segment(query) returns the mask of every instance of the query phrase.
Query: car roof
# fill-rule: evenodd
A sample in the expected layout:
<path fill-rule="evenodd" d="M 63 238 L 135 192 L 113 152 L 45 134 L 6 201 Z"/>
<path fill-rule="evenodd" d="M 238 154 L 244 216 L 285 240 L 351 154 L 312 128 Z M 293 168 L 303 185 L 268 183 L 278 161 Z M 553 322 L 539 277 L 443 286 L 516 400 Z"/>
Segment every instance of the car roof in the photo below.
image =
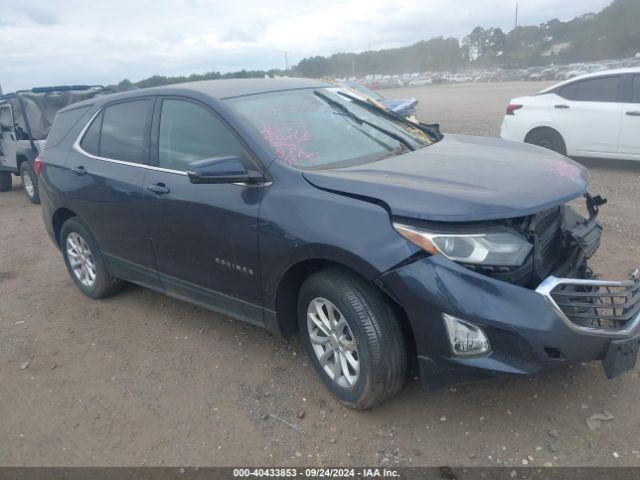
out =
<path fill-rule="evenodd" d="M 636 73 L 640 73 L 640 67 L 631 67 L 629 68 L 622 68 L 606 70 L 603 70 L 586 74 L 575 77 L 556 84 L 541 91 L 539 93 L 543 94 L 551 91 L 557 88 L 574 82 L 580 80 L 605 76 L 620 74 Z"/>
<path fill-rule="evenodd" d="M 146 88 L 102 96 L 98 98 L 72 104 L 62 110 L 69 110 L 97 102 L 104 103 L 120 99 L 134 98 L 140 96 L 170 94 L 174 95 L 182 91 L 200 93 L 219 100 L 250 95 L 280 91 L 329 87 L 333 86 L 332 84 L 304 78 L 250 78 L 246 79 L 228 79 L 187 82 L 162 86 Z"/>

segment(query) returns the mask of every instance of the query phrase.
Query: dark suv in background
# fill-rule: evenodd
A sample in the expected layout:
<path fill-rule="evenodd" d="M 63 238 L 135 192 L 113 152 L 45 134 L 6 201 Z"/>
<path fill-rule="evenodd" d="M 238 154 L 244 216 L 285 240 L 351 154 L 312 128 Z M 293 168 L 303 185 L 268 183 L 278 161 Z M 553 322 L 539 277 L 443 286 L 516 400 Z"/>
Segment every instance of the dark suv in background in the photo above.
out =
<path fill-rule="evenodd" d="M 440 134 L 436 126 L 413 123 L 349 90 L 305 79 L 202 81 L 112 95 L 73 105 L 58 113 L 50 139 L 38 161 L 45 226 L 62 252 L 69 274 L 80 290 L 94 299 L 110 295 L 126 280 L 232 316 L 285 336 L 298 333 L 313 365 L 326 387 L 341 401 L 355 408 L 368 408 L 400 391 L 409 365 L 416 363 L 425 387 L 435 389 L 451 383 L 497 374 L 527 375 L 570 362 L 601 359 L 609 378 L 633 368 L 639 345 L 640 291 L 637 269 L 626 281 L 596 281 L 586 262 L 600 244 L 602 227 L 595 218 L 604 200 L 587 194 L 588 174 L 583 167 L 561 155 L 538 147 L 487 138 Z M 565 203 L 584 195 L 589 213 L 583 218 Z"/>

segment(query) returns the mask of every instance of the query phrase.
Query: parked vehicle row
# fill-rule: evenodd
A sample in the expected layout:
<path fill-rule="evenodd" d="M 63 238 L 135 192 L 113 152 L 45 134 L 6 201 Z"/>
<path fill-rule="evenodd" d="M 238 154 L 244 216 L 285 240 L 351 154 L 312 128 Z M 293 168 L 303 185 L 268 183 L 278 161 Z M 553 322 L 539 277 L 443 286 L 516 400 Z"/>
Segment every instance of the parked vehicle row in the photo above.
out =
<path fill-rule="evenodd" d="M 467 83 L 517 81 L 541 81 L 566 80 L 590 73 L 612 69 L 640 67 L 640 55 L 632 58 L 608 60 L 586 63 L 575 63 L 567 65 L 552 65 L 507 69 L 498 68 L 492 69 L 470 69 L 456 72 L 444 71 L 432 71 L 406 74 L 372 74 L 361 77 L 354 77 L 336 80 L 342 83 L 357 83 L 373 89 L 388 88 L 395 88 L 405 86 L 421 86 L 446 83 Z"/>
<path fill-rule="evenodd" d="M 196 82 L 99 97 L 66 107 L 58 113 L 45 148 L 37 160 L 45 228 L 61 251 L 70 277 L 84 294 L 97 299 L 113 294 L 127 281 L 239 318 L 283 336 L 298 334 L 315 371 L 333 396 L 353 408 L 370 408 L 399 392 L 410 365 L 417 365 L 423 385 L 432 390 L 454 383 L 496 375 L 527 375 L 574 362 L 600 360 L 609 379 L 633 369 L 640 346 L 640 275 L 637 270 L 621 281 L 596 280 L 587 262 L 600 246 L 602 228 L 596 217 L 605 200 L 588 192 L 588 173 L 582 166 L 557 153 L 530 145 L 491 138 L 441 134 L 436 126 L 413 123 L 344 87 L 298 78 Z M 567 203 L 584 196 L 589 216 L 582 217 Z"/>
<path fill-rule="evenodd" d="M 601 71 L 575 78 L 546 89 L 534 95 L 512 99 L 507 107 L 501 130 L 502 139 L 532 143 L 569 156 L 640 160 L 640 68 Z"/>

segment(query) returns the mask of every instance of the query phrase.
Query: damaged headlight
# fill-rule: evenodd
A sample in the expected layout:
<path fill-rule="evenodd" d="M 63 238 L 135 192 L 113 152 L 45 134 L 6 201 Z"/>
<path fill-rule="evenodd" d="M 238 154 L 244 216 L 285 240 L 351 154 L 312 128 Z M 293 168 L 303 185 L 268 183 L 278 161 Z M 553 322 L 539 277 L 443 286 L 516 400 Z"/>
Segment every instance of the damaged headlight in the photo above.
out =
<path fill-rule="evenodd" d="M 471 264 L 498 266 L 521 266 L 534 246 L 515 232 L 507 231 L 499 231 L 483 233 L 439 233 L 425 230 L 417 227 L 399 223 L 394 223 L 395 230 L 408 240 L 424 250 L 432 254 L 439 253 L 456 262 Z"/>

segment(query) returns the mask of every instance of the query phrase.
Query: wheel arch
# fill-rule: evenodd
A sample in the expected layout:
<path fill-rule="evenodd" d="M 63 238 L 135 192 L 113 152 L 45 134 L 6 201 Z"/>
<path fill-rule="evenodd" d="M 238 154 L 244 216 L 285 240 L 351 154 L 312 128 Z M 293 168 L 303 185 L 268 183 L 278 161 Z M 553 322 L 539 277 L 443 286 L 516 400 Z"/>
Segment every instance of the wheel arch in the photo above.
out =
<path fill-rule="evenodd" d="M 16 168 L 19 175 L 21 167 L 21 166 L 25 161 L 28 162 L 29 160 L 28 156 L 24 153 L 18 153 L 16 156 Z"/>
<path fill-rule="evenodd" d="M 56 210 L 52 216 L 51 222 L 52 228 L 56 243 L 60 248 L 60 235 L 63 224 L 69 219 L 77 216 L 73 211 L 65 207 L 61 207 Z"/>
<path fill-rule="evenodd" d="M 562 141 L 566 152 L 568 149 L 566 138 L 559 129 L 554 126 L 543 124 L 541 125 L 538 125 L 528 130 L 528 131 L 525 135 L 524 142 L 530 139 L 530 137 L 536 133 L 544 131 L 550 131 L 558 135 Z"/>
<path fill-rule="evenodd" d="M 275 291 L 275 299 L 276 319 L 280 334 L 287 338 L 298 333 L 297 308 L 299 291 L 305 280 L 314 273 L 331 268 L 339 268 L 359 277 L 373 286 L 394 310 L 400 322 L 407 343 L 407 347 L 410 354 L 409 358 L 414 357 L 413 353 L 416 351 L 414 335 L 407 315 L 403 307 L 396 302 L 393 298 L 372 279 L 364 275 L 360 271 L 345 263 L 335 259 L 321 258 L 310 258 L 300 261 L 290 266 L 281 278 Z"/>

